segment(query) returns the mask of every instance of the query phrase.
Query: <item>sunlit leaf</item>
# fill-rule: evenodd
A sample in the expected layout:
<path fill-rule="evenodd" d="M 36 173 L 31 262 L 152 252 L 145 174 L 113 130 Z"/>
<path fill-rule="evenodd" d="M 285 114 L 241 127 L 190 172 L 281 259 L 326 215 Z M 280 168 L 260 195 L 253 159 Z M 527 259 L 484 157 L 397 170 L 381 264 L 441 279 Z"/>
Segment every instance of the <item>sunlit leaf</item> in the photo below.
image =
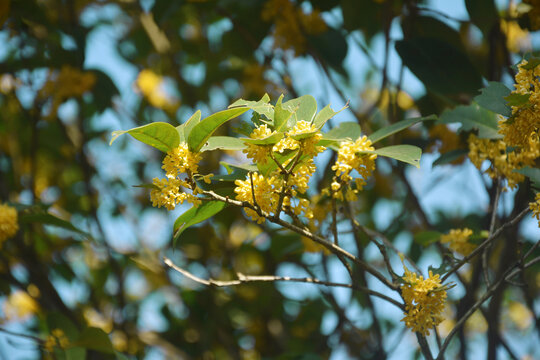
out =
<path fill-rule="evenodd" d="M 167 152 L 177 147 L 180 142 L 180 135 L 175 127 L 165 122 L 155 122 L 143 126 L 124 131 L 116 131 L 112 132 L 112 137 L 109 145 L 111 145 L 120 135 L 127 134 L 131 135 L 132 137 L 163 152 Z"/>
<path fill-rule="evenodd" d="M 283 131 L 287 129 L 286 127 L 287 123 L 291 116 L 293 112 L 286 109 L 282 106 L 282 103 L 283 95 L 281 95 L 278 100 L 274 108 L 274 130 L 277 131 Z"/>
<path fill-rule="evenodd" d="M 198 152 L 215 131 L 223 124 L 228 121 L 235 118 L 249 110 L 248 108 L 243 107 L 241 108 L 233 108 L 215 113 L 204 119 L 194 126 L 187 139 L 190 150 Z"/>
<path fill-rule="evenodd" d="M 188 139 L 191 132 L 194 126 L 200 123 L 201 117 L 201 112 L 202 111 L 198 110 L 183 124 L 184 126 L 184 139 Z"/>
<path fill-rule="evenodd" d="M 375 143 L 385 138 L 405 129 L 419 122 L 433 120 L 438 118 L 434 115 L 428 115 L 430 116 L 407 119 L 397 122 L 389 126 L 380 129 L 376 131 L 368 137 L 373 143 Z"/>
<path fill-rule="evenodd" d="M 223 202 L 219 201 L 204 201 L 201 205 L 195 206 L 185 212 L 177 218 L 174 224 L 174 230 L 173 247 L 175 246 L 180 236 L 184 230 L 191 226 L 199 223 L 210 218 L 218 213 L 222 210 L 228 205 Z"/>
<path fill-rule="evenodd" d="M 419 147 L 411 145 L 397 145 L 393 146 L 390 146 L 374 150 L 375 151 L 367 151 L 363 153 L 373 153 L 382 156 L 388 157 L 403 162 L 413 165 L 418 168 L 420 167 L 421 150 Z"/>
<path fill-rule="evenodd" d="M 337 111 L 334 111 L 330 106 L 330 104 L 329 104 L 323 108 L 315 117 L 313 121 L 313 125 L 319 129 L 323 127 L 326 122 L 331 118 L 339 113 L 348 107 L 348 105 L 346 105 L 341 109 Z"/>
<path fill-rule="evenodd" d="M 269 103 L 271 98 L 266 94 L 258 101 L 252 101 L 241 99 L 236 101 L 228 107 L 230 109 L 240 107 L 246 107 L 252 110 L 257 113 L 265 115 L 268 119 L 273 120 L 274 118 L 274 110 L 273 106 Z"/>
<path fill-rule="evenodd" d="M 284 133 L 280 132 L 275 132 L 270 135 L 264 138 L 259 139 L 245 138 L 240 138 L 240 139 L 243 143 L 247 143 L 255 145 L 270 145 L 275 144 L 281 140 L 284 136 Z"/>
<path fill-rule="evenodd" d="M 201 148 L 201 152 L 210 151 L 218 149 L 225 150 L 242 150 L 246 148 L 246 146 L 242 140 L 243 139 L 233 137 L 223 136 L 211 136 L 207 141 L 203 147 Z"/>

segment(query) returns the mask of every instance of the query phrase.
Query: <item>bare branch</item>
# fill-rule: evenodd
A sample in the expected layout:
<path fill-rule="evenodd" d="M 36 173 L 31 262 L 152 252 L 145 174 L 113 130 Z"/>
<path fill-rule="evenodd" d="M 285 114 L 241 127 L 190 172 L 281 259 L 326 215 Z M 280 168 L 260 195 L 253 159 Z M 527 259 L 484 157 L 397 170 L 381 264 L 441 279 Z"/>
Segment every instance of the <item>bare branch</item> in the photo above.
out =
<path fill-rule="evenodd" d="M 451 275 L 455 272 L 471 259 L 478 254 L 497 237 L 501 234 L 503 230 L 516 224 L 531 210 L 527 207 L 521 212 L 513 219 L 511 221 L 507 222 L 500 227 L 485 240 L 474 250 L 460 261 L 448 272 L 441 278 L 442 283 Z"/>
<path fill-rule="evenodd" d="M 316 278 L 310 278 L 306 277 L 302 278 L 294 278 L 285 276 L 265 275 L 259 276 L 249 275 L 245 275 L 241 273 L 237 273 L 238 279 L 235 280 L 223 281 L 211 279 L 203 279 L 174 264 L 170 258 L 164 257 L 164 263 L 171 268 L 197 283 L 208 286 L 223 287 L 234 286 L 247 283 L 256 282 L 293 282 L 310 283 L 323 286 L 332 287 L 340 287 L 349 288 L 358 291 L 364 292 L 372 296 L 376 296 L 393 304 L 403 311 L 404 305 L 386 295 L 370 289 L 366 287 L 350 284 L 332 282 L 320 280 Z"/>

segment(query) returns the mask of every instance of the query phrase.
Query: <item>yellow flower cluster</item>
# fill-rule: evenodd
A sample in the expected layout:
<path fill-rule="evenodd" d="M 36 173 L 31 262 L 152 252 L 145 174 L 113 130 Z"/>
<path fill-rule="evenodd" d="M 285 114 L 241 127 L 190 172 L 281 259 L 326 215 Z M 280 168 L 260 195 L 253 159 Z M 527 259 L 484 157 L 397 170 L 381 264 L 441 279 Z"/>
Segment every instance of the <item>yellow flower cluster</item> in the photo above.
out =
<path fill-rule="evenodd" d="M 96 81 L 95 75 L 90 72 L 82 72 L 78 69 L 67 65 L 63 65 L 60 71 L 51 71 L 48 76 L 47 80 L 42 88 L 39 92 L 39 97 L 44 99 L 45 98 L 52 97 L 51 111 L 49 112 L 50 116 L 54 116 L 56 113 L 59 106 L 66 100 L 73 97 L 79 97 L 88 91 L 92 89 Z"/>
<path fill-rule="evenodd" d="M 266 163 L 269 155 L 272 150 L 272 145 L 262 146 L 264 145 L 257 145 L 246 143 L 247 148 L 243 150 L 247 157 L 253 159 L 254 162 L 264 164 Z M 265 124 L 264 124 L 254 129 L 250 136 L 251 139 L 262 139 L 267 137 L 272 134 L 272 130 Z"/>
<path fill-rule="evenodd" d="M 303 54 L 306 50 L 307 42 L 304 34 L 309 34 L 314 35 L 322 33 L 327 30 L 327 26 L 325 22 L 322 18 L 320 12 L 316 9 L 309 13 L 305 13 L 302 9 L 298 8 L 289 0 L 269 0 L 264 7 L 261 16 L 264 21 L 273 21 L 275 25 L 273 33 L 274 43 L 274 47 L 286 50 L 292 49 L 296 56 Z"/>
<path fill-rule="evenodd" d="M 247 147 L 243 152 L 257 163 L 265 164 L 274 151 L 281 153 L 287 150 L 298 150 L 295 156 L 288 159 L 266 178 L 262 175 L 257 173 L 252 174 L 253 180 L 253 190 L 257 189 L 255 200 L 260 209 L 269 214 L 277 210 L 280 194 L 284 194 L 282 207 L 291 214 L 299 215 L 303 213 L 309 220 L 313 215 L 309 200 L 305 198 L 297 198 L 298 193 L 305 194 L 308 189 L 309 179 L 316 169 L 313 159 L 319 153 L 325 150 L 325 147 L 316 145 L 323 136 L 318 129 L 308 121 L 300 120 L 279 142 L 273 145 L 255 145 L 247 143 Z M 253 203 L 253 196 L 251 186 L 251 179 L 243 181 L 238 179 L 235 183 L 237 186 L 235 190 L 237 199 Z M 255 129 L 250 136 L 253 139 L 260 139 L 270 136 L 273 132 L 267 125 L 263 124 Z M 246 214 L 259 223 L 265 220 L 251 209 L 246 209 Z M 259 201 L 257 193 L 262 196 Z M 288 174 L 282 173 L 285 168 Z M 301 138 L 296 141 L 295 137 Z"/>
<path fill-rule="evenodd" d="M 476 246 L 468 241 L 473 232 L 471 229 L 465 228 L 463 229 L 453 229 L 447 234 L 441 236 L 440 241 L 443 243 L 450 243 L 449 247 L 454 251 L 459 253 L 465 256 L 469 255 L 476 247 Z"/>
<path fill-rule="evenodd" d="M 19 228 L 18 223 L 18 215 L 16 209 L 8 205 L 0 204 L 0 248 L 3 242 L 9 238 L 13 237 L 17 232 Z"/>
<path fill-rule="evenodd" d="M 347 184 L 345 194 L 345 199 L 349 201 L 355 201 L 357 198 L 357 193 L 362 190 L 364 185 L 375 169 L 375 164 L 376 154 L 362 154 L 363 151 L 374 151 L 371 141 L 365 135 L 355 141 L 346 141 L 341 143 L 339 148 L 336 162 L 332 167 L 336 174 L 332 183 L 331 188 L 333 196 L 343 201 L 343 184 Z M 355 178 L 356 189 L 352 189 L 347 183 L 354 179 L 350 174 L 355 169 L 360 176 Z M 327 188 L 325 193 L 330 192 Z"/>
<path fill-rule="evenodd" d="M 418 332 L 424 335 L 429 335 L 431 329 L 436 326 L 444 320 L 443 313 L 445 306 L 445 301 L 447 296 L 445 287 L 441 285 L 441 281 L 438 274 L 434 276 L 430 270 L 428 279 L 425 279 L 412 272 L 405 267 L 405 272 L 403 278 L 405 283 L 401 287 L 402 296 L 405 302 L 405 317 L 400 321 L 404 321 L 407 327 L 413 331 Z"/>
<path fill-rule="evenodd" d="M 515 188 L 519 182 L 523 181 L 524 176 L 512 171 L 527 166 L 535 167 L 535 162 L 540 156 L 540 82 L 538 78 L 540 74 L 540 66 L 533 69 L 526 69 L 527 61 L 523 60 L 519 65 L 519 70 L 517 74 L 514 94 L 524 95 L 528 96 L 528 103 L 520 106 L 512 106 L 512 116 L 507 119 L 500 117 L 499 124 L 499 133 L 504 136 L 502 140 L 477 139 L 474 135 L 469 136 L 470 159 L 479 170 L 484 160 L 489 160 L 492 166 L 485 172 L 491 177 L 504 176 L 508 181 L 508 187 Z"/>
<path fill-rule="evenodd" d="M 540 193 L 537 193 L 534 202 L 529 203 L 529 207 L 533 213 L 533 217 L 537 219 L 538 221 L 538 225 L 540 228 Z"/>
<path fill-rule="evenodd" d="M 165 83 L 163 77 L 148 69 L 144 69 L 139 74 L 136 80 L 136 85 L 144 96 L 152 106 L 163 109 L 164 110 L 173 112 L 177 109 L 179 105 L 178 101 L 174 99 L 165 92 L 164 87 Z"/>
<path fill-rule="evenodd" d="M 163 168 L 167 174 L 165 179 L 154 178 L 153 181 L 154 188 L 150 194 L 153 206 L 159 207 L 163 206 L 172 211 L 179 202 L 181 204 L 186 201 L 196 205 L 200 204 L 200 200 L 196 196 L 200 191 L 193 179 L 194 175 L 198 174 L 198 163 L 201 158 L 201 154 L 191 152 L 186 143 L 181 143 L 178 147 L 168 152 L 163 161 Z M 212 174 L 203 177 L 205 182 L 210 182 L 209 178 Z M 187 179 L 179 179 L 178 177 L 183 174 L 187 174 Z M 181 190 L 181 188 L 190 189 L 193 193 L 188 193 Z"/>
<path fill-rule="evenodd" d="M 278 203 L 279 195 L 274 190 L 275 178 L 267 178 L 256 172 L 250 174 L 246 180 L 236 180 L 235 183 L 236 186 L 235 191 L 237 200 L 244 201 L 257 206 L 264 212 L 268 214 L 274 211 Z M 245 208 L 246 214 L 254 221 L 261 223 L 265 221 L 265 218 L 260 216 L 252 209 Z"/>

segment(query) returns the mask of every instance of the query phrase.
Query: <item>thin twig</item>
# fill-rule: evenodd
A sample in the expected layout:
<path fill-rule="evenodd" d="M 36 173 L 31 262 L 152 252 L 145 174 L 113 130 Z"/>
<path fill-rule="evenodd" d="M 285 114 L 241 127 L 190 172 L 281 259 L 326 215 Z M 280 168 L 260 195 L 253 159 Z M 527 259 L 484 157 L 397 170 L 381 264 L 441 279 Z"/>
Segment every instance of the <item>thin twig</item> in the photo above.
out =
<path fill-rule="evenodd" d="M 501 180 L 497 178 L 496 187 L 496 192 L 494 202 L 492 206 L 492 211 L 489 232 L 488 236 L 493 233 L 497 217 L 497 212 L 499 201 L 500 196 L 502 188 Z M 482 270 L 485 283 L 489 286 L 490 284 L 488 269 L 488 256 L 491 246 L 492 248 L 492 243 L 486 246 L 482 254 Z"/>
<path fill-rule="evenodd" d="M 323 246 L 336 255 L 341 255 L 345 258 L 351 260 L 375 277 L 384 284 L 391 289 L 397 290 L 398 286 L 390 281 L 381 273 L 371 265 L 337 245 L 317 235 L 312 233 L 308 230 L 295 225 L 270 215 L 261 209 L 246 201 L 233 200 L 220 195 L 212 191 L 203 191 L 203 195 L 208 195 L 216 200 L 226 202 L 236 206 L 249 208 L 256 212 L 260 217 L 264 217 L 269 221 L 295 232 L 308 238 Z"/>
<path fill-rule="evenodd" d="M 350 284 L 332 282 L 320 280 L 316 278 L 311 278 L 307 277 L 301 278 L 294 278 L 286 276 L 265 275 L 259 276 L 249 275 L 245 275 L 241 273 L 237 273 L 238 279 L 235 280 L 223 281 L 211 279 L 203 279 L 174 264 L 170 258 L 164 257 L 164 263 L 171 268 L 197 283 L 208 286 L 223 287 L 234 286 L 247 283 L 256 282 L 293 282 L 310 283 L 323 286 L 334 287 L 343 287 L 367 293 L 372 296 L 376 296 L 389 302 L 402 310 L 404 309 L 404 305 L 386 295 L 370 289 L 366 287 Z"/>
<path fill-rule="evenodd" d="M 522 211 L 513 219 L 511 221 L 507 222 L 500 227 L 485 240 L 474 250 L 460 261 L 448 272 L 441 278 L 442 283 L 451 275 L 455 272 L 471 259 L 478 254 L 497 237 L 501 234 L 503 230 L 516 224 L 531 210 L 527 207 Z"/>

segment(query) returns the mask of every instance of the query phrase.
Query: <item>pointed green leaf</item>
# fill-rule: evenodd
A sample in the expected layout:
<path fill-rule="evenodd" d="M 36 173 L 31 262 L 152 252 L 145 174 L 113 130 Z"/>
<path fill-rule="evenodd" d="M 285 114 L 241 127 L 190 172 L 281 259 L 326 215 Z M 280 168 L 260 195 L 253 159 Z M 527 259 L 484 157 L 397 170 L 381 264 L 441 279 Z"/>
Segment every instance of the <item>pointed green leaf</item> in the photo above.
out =
<path fill-rule="evenodd" d="M 190 150 L 193 151 L 198 152 L 215 131 L 223 124 L 228 121 L 235 118 L 249 110 L 244 107 L 242 108 L 234 108 L 218 112 L 202 120 L 193 127 L 187 139 Z"/>
<path fill-rule="evenodd" d="M 528 105 L 529 103 L 530 94 L 523 94 L 513 93 L 503 98 L 506 100 L 508 106 L 516 106 L 520 107 L 521 106 Z"/>
<path fill-rule="evenodd" d="M 317 133 L 319 132 L 319 130 L 315 130 L 310 132 L 302 133 L 294 135 L 291 135 L 289 136 L 295 140 L 302 140 L 311 137 Z"/>
<path fill-rule="evenodd" d="M 394 146 L 390 146 L 374 150 L 375 151 L 366 151 L 361 153 L 373 153 L 378 155 L 392 158 L 415 166 L 418 168 L 420 167 L 421 150 L 419 147 L 411 145 L 396 145 Z"/>
<path fill-rule="evenodd" d="M 194 126 L 200 123 L 201 117 L 201 112 L 202 111 L 198 110 L 183 124 L 184 126 L 184 137 L 185 139 L 189 138 L 189 134 L 190 134 Z"/>
<path fill-rule="evenodd" d="M 206 201 L 198 206 L 194 206 L 190 209 L 185 212 L 177 218 L 174 224 L 174 230 L 173 247 L 175 246 L 180 236 L 187 228 L 191 226 L 199 223 L 210 218 L 218 213 L 228 205 L 226 203 L 219 201 Z"/>
<path fill-rule="evenodd" d="M 284 133 L 280 132 L 275 132 L 270 135 L 264 138 L 261 139 L 243 138 L 238 139 L 245 143 L 247 143 L 255 145 L 271 145 L 275 144 L 281 140 L 284 136 Z"/>
<path fill-rule="evenodd" d="M 386 127 L 380 129 L 376 131 L 368 137 L 373 143 L 375 143 L 387 137 L 405 129 L 419 122 L 424 121 L 435 120 L 437 117 L 434 115 L 428 115 L 430 116 L 407 119 L 398 122 Z"/>
<path fill-rule="evenodd" d="M 332 129 L 323 135 L 323 139 L 336 140 L 342 140 L 349 139 L 353 141 L 357 140 L 361 135 L 361 129 L 358 123 L 354 122 L 342 122 Z"/>
<path fill-rule="evenodd" d="M 176 129 L 179 135 L 179 139 L 180 139 L 179 143 L 183 143 L 186 142 L 185 133 L 185 124 L 182 124 L 178 126 L 177 125 Z"/>
<path fill-rule="evenodd" d="M 111 342 L 108 336 L 102 329 L 90 327 L 82 331 L 77 341 L 75 341 L 72 345 L 89 349 L 104 353 L 108 353 L 113 354 L 114 350 Z"/>
<path fill-rule="evenodd" d="M 439 118 L 439 123 L 453 123 L 457 122 L 462 124 L 460 131 L 470 131 L 474 129 L 478 130 L 478 134 L 479 138 L 483 138 L 494 139 L 503 137 L 498 132 L 498 119 L 495 113 L 484 108 L 475 103 L 465 106 L 458 106 L 453 109 L 444 111 Z"/>
<path fill-rule="evenodd" d="M 282 103 L 283 95 L 281 95 L 278 100 L 274 108 L 274 130 L 277 131 L 282 131 L 286 130 L 285 126 L 286 126 L 288 121 L 292 114 L 292 112 L 288 110 L 283 108 Z"/>
<path fill-rule="evenodd" d="M 480 90 L 481 94 L 475 97 L 474 101 L 484 108 L 507 117 L 511 116 L 512 112 L 510 107 L 502 99 L 511 94 L 511 90 L 507 88 L 504 84 L 497 82 L 492 81 L 488 83 L 488 86 Z"/>
<path fill-rule="evenodd" d="M 331 118 L 339 113 L 348 107 L 348 105 L 346 105 L 341 109 L 337 111 L 334 111 L 331 107 L 329 103 L 328 105 L 321 110 L 315 117 L 313 121 L 313 125 L 319 129 L 323 127 L 326 122 Z"/>
<path fill-rule="evenodd" d="M 298 98 L 292 99 L 283 104 L 283 108 L 292 109 L 296 108 L 296 111 L 293 111 L 294 113 L 293 117 L 295 121 L 293 123 L 289 122 L 289 126 L 291 127 L 295 125 L 296 121 L 305 120 L 303 121 L 311 122 L 317 111 L 317 105 L 316 101 L 314 97 L 310 95 L 305 95 Z"/>
<path fill-rule="evenodd" d="M 529 178 L 534 185 L 534 187 L 539 188 L 540 190 L 540 168 L 538 168 L 524 167 L 524 168 L 513 170 L 513 172 L 516 172 L 524 175 Z"/>
<path fill-rule="evenodd" d="M 443 154 L 441 154 L 439 158 L 435 160 L 432 164 L 432 167 L 451 163 L 452 162 L 469 153 L 467 152 L 470 152 L 466 149 L 455 149 L 457 150 L 452 150 Z"/>
<path fill-rule="evenodd" d="M 201 152 L 210 151 L 218 149 L 225 150 L 242 150 L 246 148 L 246 146 L 242 140 L 243 139 L 233 137 L 223 136 L 213 136 L 208 139 L 205 145 L 201 148 Z"/>
<path fill-rule="evenodd" d="M 265 115 L 268 119 L 273 120 L 274 118 L 274 110 L 273 106 L 269 103 L 271 98 L 266 94 L 258 101 L 251 101 L 240 99 L 235 102 L 228 107 L 230 109 L 240 107 L 246 107 L 252 110 L 257 113 Z"/>
<path fill-rule="evenodd" d="M 522 66 L 524 69 L 531 70 L 535 68 L 539 65 L 540 65 L 540 58 L 538 57 L 530 56 L 528 59 L 527 56 L 525 57 L 528 62 L 527 64 Z"/>
<path fill-rule="evenodd" d="M 110 142 L 110 146 L 120 135 L 129 134 L 136 139 L 163 152 L 167 152 L 177 147 L 180 142 L 180 135 L 175 127 L 165 122 L 155 122 L 143 126 L 124 131 L 116 131 L 112 132 L 112 137 Z"/>

